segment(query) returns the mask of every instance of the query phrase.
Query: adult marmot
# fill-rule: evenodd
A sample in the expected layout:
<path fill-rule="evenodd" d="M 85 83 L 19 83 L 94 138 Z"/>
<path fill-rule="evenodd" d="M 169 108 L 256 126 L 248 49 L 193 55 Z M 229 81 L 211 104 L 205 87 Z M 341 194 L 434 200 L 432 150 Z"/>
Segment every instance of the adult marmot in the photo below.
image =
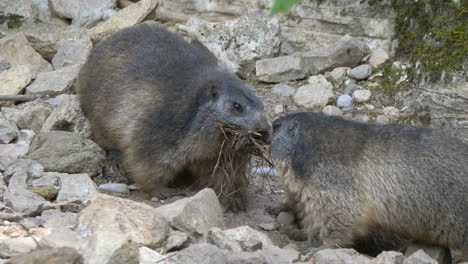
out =
<path fill-rule="evenodd" d="M 468 249 L 468 145 L 457 139 L 427 128 L 399 125 L 369 125 L 316 113 L 296 113 L 279 118 L 273 122 L 273 130 L 271 138 L 271 149 L 272 159 L 280 175 L 284 179 L 291 200 L 295 202 L 307 234 L 312 237 L 318 236 L 324 247 L 352 247 L 354 242 L 367 236 L 369 231 L 378 230 L 398 235 L 411 240 L 451 248 Z"/>
<path fill-rule="evenodd" d="M 215 57 L 200 46 L 190 44 L 177 35 L 166 30 L 153 23 L 144 23 L 119 32 L 101 42 L 93 49 L 80 73 L 78 87 L 81 105 L 85 116 L 89 119 L 95 141 L 107 150 L 119 151 L 122 155 L 125 172 L 139 185 L 150 191 L 165 186 L 175 180 L 178 174 L 191 174 L 195 180 L 194 185 L 201 186 L 210 186 L 225 194 L 234 193 L 245 184 L 244 172 L 248 162 L 248 156 L 239 147 L 239 154 L 234 153 L 231 166 L 236 167 L 234 174 L 227 178 L 223 170 L 213 170 L 223 165 L 217 163 L 224 137 L 218 122 L 238 126 L 247 131 L 268 131 L 269 127 L 263 112 L 263 104 L 250 89 L 246 88 L 234 74 L 222 70 L 218 65 Z M 240 205 L 241 200 L 233 199 L 235 205 Z"/>

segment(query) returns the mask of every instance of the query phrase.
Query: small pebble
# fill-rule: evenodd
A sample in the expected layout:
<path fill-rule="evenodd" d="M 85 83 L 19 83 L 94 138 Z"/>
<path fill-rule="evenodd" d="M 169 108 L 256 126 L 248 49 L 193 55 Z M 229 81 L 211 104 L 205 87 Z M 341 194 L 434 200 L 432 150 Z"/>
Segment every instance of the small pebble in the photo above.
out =
<path fill-rule="evenodd" d="M 396 108 L 392 106 L 388 106 L 390 107 L 385 107 L 383 110 L 383 115 L 385 115 L 388 119 L 393 120 L 397 120 L 399 117 L 399 110 Z"/>
<path fill-rule="evenodd" d="M 284 112 L 284 108 L 283 105 L 279 104 L 280 105 L 275 105 L 273 109 L 274 114 L 276 114 L 276 115 Z"/>
<path fill-rule="evenodd" d="M 383 115 L 378 115 L 376 118 L 376 124 L 380 124 L 384 125 L 389 123 L 390 120 L 385 116 Z"/>
<path fill-rule="evenodd" d="M 272 222 L 268 222 L 260 224 L 259 227 L 266 231 L 273 231 L 278 229 L 279 227 L 278 223 L 273 221 Z"/>
<path fill-rule="evenodd" d="M 329 105 L 328 105 L 323 108 L 322 113 L 323 113 L 327 115 L 334 116 L 342 116 L 342 110 L 335 106 Z"/>
<path fill-rule="evenodd" d="M 99 189 L 104 191 L 118 193 L 122 193 L 126 194 L 130 192 L 128 185 L 124 184 L 114 183 L 109 183 L 105 184 L 101 184 L 99 187 Z"/>
<path fill-rule="evenodd" d="M 353 119 L 359 122 L 366 123 L 368 123 L 369 119 L 370 118 L 366 115 L 365 115 L 357 114 L 359 115 L 355 115 Z"/>
<path fill-rule="evenodd" d="M 371 96 L 371 92 L 368 90 L 356 90 L 353 92 L 353 96 L 356 102 L 363 103 L 369 101 Z"/>
<path fill-rule="evenodd" d="M 275 85 L 271 88 L 272 93 L 282 96 L 287 97 L 287 96 L 291 96 L 295 93 L 295 89 L 285 84 L 280 83 Z"/>
<path fill-rule="evenodd" d="M 352 98 L 351 96 L 347 94 L 344 94 L 339 96 L 336 103 L 338 107 L 342 108 L 344 110 L 348 110 L 352 109 Z"/>
<path fill-rule="evenodd" d="M 359 80 L 367 79 L 372 73 L 372 66 L 368 64 L 362 64 L 364 65 L 360 65 L 354 68 L 349 71 L 348 75 L 352 78 Z"/>
<path fill-rule="evenodd" d="M 288 212 L 283 212 L 285 211 L 278 213 L 277 219 L 278 223 L 280 223 L 282 225 L 292 225 L 294 223 L 295 219 L 294 215 Z"/>

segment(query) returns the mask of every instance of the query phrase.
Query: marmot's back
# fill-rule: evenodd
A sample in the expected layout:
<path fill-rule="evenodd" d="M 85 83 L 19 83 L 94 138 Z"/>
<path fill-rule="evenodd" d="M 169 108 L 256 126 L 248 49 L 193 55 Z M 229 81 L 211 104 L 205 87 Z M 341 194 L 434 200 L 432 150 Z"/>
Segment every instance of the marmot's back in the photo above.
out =
<path fill-rule="evenodd" d="M 115 145 L 117 141 L 127 141 L 125 140 L 112 140 L 116 137 L 129 139 L 135 121 L 143 118 L 149 112 L 161 109 L 165 101 L 178 104 L 177 111 L 180 113 L 191 104 L 198 91 L 195 87 L 191 87 L 203 73 L 217 67 L 216 61 L 197 46 L 191 45 L 177 35 L 151 23 L 145 23 L 137 26 L 125 29 L 113 35 L 101 42 L 94 48 L 81 72 L 79 82 L 79 93 L 84 114 L 96 128 L 94 134 L 96 141 L 107 148 L 113 149 L 121 147 Z M 110 115 L 118 116 L 116 119 Z M 127 147 L 125 143 L 122 147 Z"/>

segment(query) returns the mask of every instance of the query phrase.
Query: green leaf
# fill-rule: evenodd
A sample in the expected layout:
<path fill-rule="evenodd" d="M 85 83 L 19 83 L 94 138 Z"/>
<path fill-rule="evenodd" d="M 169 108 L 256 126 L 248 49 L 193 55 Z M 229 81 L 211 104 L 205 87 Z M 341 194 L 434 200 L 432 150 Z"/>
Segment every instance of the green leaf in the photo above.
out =
<path fill-rule="evenodd" d="M 280 12 L 287 12 L 293 5 L 297 4 L 300 0 L 275 0 L 275 2 L 272 7 L 269 14 L 274 15 Z"/>

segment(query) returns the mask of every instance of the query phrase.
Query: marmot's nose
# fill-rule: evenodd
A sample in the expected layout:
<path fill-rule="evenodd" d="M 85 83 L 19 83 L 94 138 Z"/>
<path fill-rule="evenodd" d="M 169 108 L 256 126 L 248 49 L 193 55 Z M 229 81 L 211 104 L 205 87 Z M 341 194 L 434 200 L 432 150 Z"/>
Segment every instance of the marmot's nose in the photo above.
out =
<path fill-rule="evenodd" d="M 261 115 L 256 121 L 254 125 L 253 130 L 256 131 L 260 132 L 269 133 L 270 129 L 270 126 L 267 119 L 265 115 Z"/>

